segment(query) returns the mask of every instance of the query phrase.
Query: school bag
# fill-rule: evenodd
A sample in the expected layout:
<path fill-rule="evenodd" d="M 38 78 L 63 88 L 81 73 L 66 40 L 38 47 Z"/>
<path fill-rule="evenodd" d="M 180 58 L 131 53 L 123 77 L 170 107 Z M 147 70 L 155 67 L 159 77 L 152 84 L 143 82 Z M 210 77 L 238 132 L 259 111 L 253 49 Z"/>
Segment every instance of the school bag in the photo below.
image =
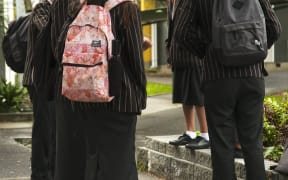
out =
<path fill-rule="evenodd" d="M 213 4 L 212 13 L 212 41 L 211 45 L 217 55 L 217 60 L 222 64 L 226 66 L 243 66 L 253 64 L 264 61 L 267 55 L 267 39 L 265 19 L 263 11 L 259 2 L 259 0 L 214 0 Z"/>
<path fill-rule="evenodd" d="M 62 59 L 62 95 L 69 99 L 69 100 L 83 102 L 110 102 L 114 97 L 109 94 L 109 78 L 108 76 L 109 72 L 109 61 L 118 59 L 119 53 L 119 42 L 114 37 L 112 30 L 110 13 L 109 11 L 114 7 L 127 0 L 109 0 L 104 3 L 106 4 L 100 4 L 95 1 L 90 0 L 84 4 L 74 20 L 69 26 L 66 36 L 65 44 Z M 120 66 L 117 68 L 121 69 L 121 63 L 112 63 Z M 113 49 L 114 55 L 112 55 L 112 43 L 116 48 Z M 117 76 L 123 76 L 121 74 Z M 114 56 L 117 58 L 112 58 Z"/>
<path fill-rule="evenodd" d="M 14 71 L 18 73 L 23 73 L 24 71 L 24 67 L 26 59 L 27 41 L 28 33 L 28 29 L 30 21 L 30 15 L 26 15 L 28 16 L 21 17 L 15 20 L 10 23 L 6 32 L 3 38 L 2 45 L 2 49 L 6 64 Z"/>

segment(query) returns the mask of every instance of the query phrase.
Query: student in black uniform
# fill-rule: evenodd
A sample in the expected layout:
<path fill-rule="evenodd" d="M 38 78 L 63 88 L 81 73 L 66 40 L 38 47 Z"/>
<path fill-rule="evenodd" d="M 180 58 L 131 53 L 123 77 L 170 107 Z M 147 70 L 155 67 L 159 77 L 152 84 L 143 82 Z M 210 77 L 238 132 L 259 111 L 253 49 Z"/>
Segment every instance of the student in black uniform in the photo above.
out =
<path fill-rule="evenodd" d="M 53 97 L 53 91 L 54 83 L 53 78 L 55 74 L 53 54 L 52 56 L 50 41 L 50 10 L 52 2 L 51 0 L 44 0 L 35 6 L 30 16 L 30 21 L 28 33 L 27 54 L 23 77 L 23 85 L 27 87 L 33 107 L 33 120 L 32 136 L 31 169 L 31 180 L 52 180 L 54 175 L 55 153 L 56 148 L 55 143 L 56 138 L 55 135 L 55 118 L 55 103 Z"/>
<path fill-rule="evenodd" d="M 56 163 L 55 180 L 82 180 L 86 179 L 109 180 L 138 180 L 135 158 L 135 134 L 137 117 L 146 106 L 146 81 L 143 58 L 143 38 L 141 22 L 141 13 L 138 5 L 131 1 L 127 1 L 120 4 L 113 8 L 110 12 L 112 23 L 113 33 L 121 43 L 120 57 L 123 68 L 122 81 L 120 89 L 121 93 L 108 103 L 87 103 L 73 102 L 69 100 L 61 95 L 61 83 L 57 84 L 56 114 L 57 136 L 56 142 L 57 148 Z M 54 53 L 60 63 L 63 52 L 58 52 L 57 44 L 62 27 L 66 25 L 65 20 L 66 16 L 74 17 L 81 6 L 79 0 L 55 0 L 52 12 L 52 41 L 54 45 Z M 62 75 L 60 72 L 57 79 L 62 80 Z M 99 2 L 104 3 L 105 1 Z"/>
<path fill-rule="evenodd" d="M 171 0 L 168 4 L 168 22 L 169 24 L 167 44 L 168 56 L 168 63 L 171 67 L 173 72 L 173 103 L 181 103 L 183 109 L 186 125 L 186 132 L 177 139 L 169 142 L 170 144 L 178 146 L 184 145 L 188 148 L 193 149 L 201 149 L 209 147 L 209 138 L 206 120 L 203 94 L 200 89 L 202 73 L 203 73 L 202 60 L 194 55 L 187 49 L 179 47 L 182 42 L 177 42 L 177 37 L 185 27 L 185 24 L 189 22 L 189 13 L 192 9 L 193 1 L 189 0 Z M 195 120 L 195 112 L 197 113 L 200 129 L 200 136 L 196 135 Z"/>
<path fill-rule="evenodd" d="M 205 107 L 209 132 L 212 158 L 213 180 L 232 180 L 236 179 L 234 163 L 235 127 L 236 128 L 244 157 L 246 170 L 246 179 L 251 180 L 262 180 L 266 179 L 264 163 L 262 138 L 263 124 L 263 101 L 265 94 L 265 89 L 264 76 L 265 72 L 263 62 L 239 67 L 231 67 L 225 66 L 219 62 L 218 58 L 209 43 L 212 38 L 212 28 L 211 30 L 213 0 L 196 0 L 190 15 L 190 23 L 186 26 L 188 30 L 182 33 L 184 36 L 178 39 L 189 38 L 189 43 L 184 47 L 191 47 L 191 51 L 201 57 L 205 56 L 203 63 L 204 75 L 203 87 L 205 102 Z M 278 38 L 281 27 L 279 22 L 268 0 L 259 0 L 266 18 L 266 24 L 268 39 L 268 47 L 270 48 L 274 42 Z"/>

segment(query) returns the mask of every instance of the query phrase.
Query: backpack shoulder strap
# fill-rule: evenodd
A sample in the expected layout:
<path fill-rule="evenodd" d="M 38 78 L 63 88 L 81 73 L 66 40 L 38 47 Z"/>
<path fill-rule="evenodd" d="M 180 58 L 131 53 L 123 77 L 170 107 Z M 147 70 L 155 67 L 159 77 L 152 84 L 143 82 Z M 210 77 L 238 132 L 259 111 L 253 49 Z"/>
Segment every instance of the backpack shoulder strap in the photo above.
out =
<path fill-rule="evenodd" d="M 110 0 L 106 1 L 105 5 L 105 9 L 109 10 L 109 11 L 118 5 L 124 2 L 131 1 L 129 2 L 133 2 L 133 0 Z"/>

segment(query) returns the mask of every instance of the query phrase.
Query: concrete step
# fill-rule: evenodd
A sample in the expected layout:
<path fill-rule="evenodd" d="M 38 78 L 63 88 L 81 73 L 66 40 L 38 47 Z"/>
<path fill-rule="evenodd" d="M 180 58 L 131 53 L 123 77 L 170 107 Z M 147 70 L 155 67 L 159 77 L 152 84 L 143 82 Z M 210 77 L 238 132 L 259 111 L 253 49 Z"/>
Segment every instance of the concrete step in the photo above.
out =
<path fill-rule="evenodd" d="M 33 112 L 13 112 L 11 113 L 0 113 L 0 122 L 15 122 L 32 121 L 33 119 Z"/>
<path fill-rule="evenodd" d="M 174 135 L 170 136 L 150 136 L 145 138 L 145 147 L 139 147 L 136 154 L 137 160 L 138 168 L 146 172 L 151 173 L 159 177 L 169 180 L 208 180 L 212 179 L 211 158 L 210 149 L 196 150 L 191 150 L 184 147 L 178 147 L 168 144 L 169 141 L 175 139 L 180 135 Z M 265 160 L 265 164 L 266 170 L 267 180 L 288 180 L 288 176 L 283 176 L 276 172 L 268 169 L 272 165 L 276 165 L 276 163 L 271 161 Z M 243 159 L 235 159 L 235 169 L 236 175 L 238 179 L 245 179 L 245 168 Z"/>
<path fill-rule="evenodd" d="M 176 158 L 172 156 L 165 154 L 143 147 L 139 148 L 138 149 L 137 154 L 137 158 L 138 168 L 142 167 L 141 169 L 146 171 L 159 177 L 169 180 L 204 180 L 209 179 L 210 176 L 211 178 L 212 173 L 211 169 L 192 162 L 181 159 Z"/>

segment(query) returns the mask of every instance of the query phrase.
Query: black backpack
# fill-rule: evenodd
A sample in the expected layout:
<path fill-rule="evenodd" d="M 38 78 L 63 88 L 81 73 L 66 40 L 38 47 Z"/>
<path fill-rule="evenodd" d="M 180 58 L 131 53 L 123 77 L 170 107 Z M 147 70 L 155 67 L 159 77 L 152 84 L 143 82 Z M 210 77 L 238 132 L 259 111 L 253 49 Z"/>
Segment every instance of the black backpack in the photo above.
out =
<path fill-rule="evenodd" d="M 220 63 L 226 66 L 242 66 L 263 62 L 267 55 L 267 37 L 265 19 L 263 11 L 259 2 L 259 0 L 214 0 L 212 15 L 212 47 L 216 52 Z"/>
<path fill-rule="evenodd" d="M 7 65 L 14 71 L 18 73 L 22 73 L 24 72 L 24 68 L 26 57 L 27 45 L 28 29 L 30 21 L 30 15 L 26 15 L 28 16 L 21 17 L 14 21 L 9 24 L 7 31 L 4 36 L 2 43 L 2 48 L 5 60 Z"/>

